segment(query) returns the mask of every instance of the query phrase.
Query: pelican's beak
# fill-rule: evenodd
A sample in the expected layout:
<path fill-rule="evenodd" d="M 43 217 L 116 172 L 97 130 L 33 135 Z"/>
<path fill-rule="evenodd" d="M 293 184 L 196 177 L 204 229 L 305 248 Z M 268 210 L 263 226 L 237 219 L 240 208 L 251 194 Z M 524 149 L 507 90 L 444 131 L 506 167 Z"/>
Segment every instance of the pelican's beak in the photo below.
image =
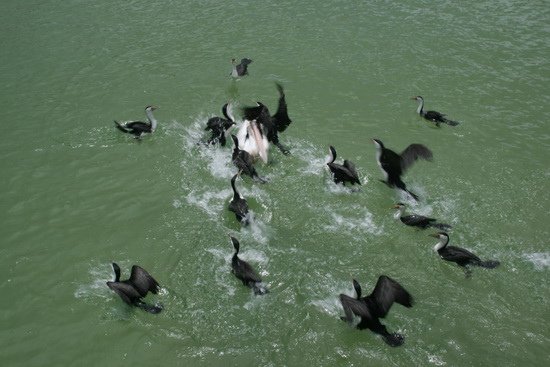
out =
<path fill-rule="evenodd" d="M 396 209 L 399 209 L 401 207 L 399 205 L 395 205 L 390 208 Z"/>
<path fill-rule="evenodd" d="M 261 131 L 257 121 L 253 120 L 250 124 L 249 126 L 249 130 L 258 149 L 259 155 L 263 162 L 267 164 L 268 161 L 267 156 L 267 148 L 264 144 Z"/>

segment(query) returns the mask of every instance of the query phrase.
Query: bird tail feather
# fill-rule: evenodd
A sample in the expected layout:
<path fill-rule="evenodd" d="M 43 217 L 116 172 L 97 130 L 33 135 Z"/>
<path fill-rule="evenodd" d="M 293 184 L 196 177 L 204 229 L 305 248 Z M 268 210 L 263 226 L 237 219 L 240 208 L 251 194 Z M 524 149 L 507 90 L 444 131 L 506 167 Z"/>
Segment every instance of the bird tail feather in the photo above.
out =
<path fill-rule="evenodd" d="M 116 128 L 125 133 L 128 133 L 129 132 L 123 125 L 118 122 L 119 121 L 114 120 L 114 121 Z"/>
<path fill-rule="evenodd" d="M 451 225 L 442 223 L 435 223 L 431 224 L 431 227 L 439 229 L 443 231 L 447 231 L 451 229 L 452 227 Z"/>
<path fill-rule="evenodd" d="M 137 305 L 136 306 L 142 309 L 147 312 L 151 313 L 152 314 L 156 314 L 160 313 L 163 309 L 164 308 L 160 305 L 153 305 L 147 304 L 143 302 L 139 302 L 135 304 Z"/>
<path fill-rule="evenodd" d="M 460 123 L 458 121 L 454 121 L 449 119 L 444 118 L 444 122 L 449 125 L 452 126 L 456 126 Z"/>

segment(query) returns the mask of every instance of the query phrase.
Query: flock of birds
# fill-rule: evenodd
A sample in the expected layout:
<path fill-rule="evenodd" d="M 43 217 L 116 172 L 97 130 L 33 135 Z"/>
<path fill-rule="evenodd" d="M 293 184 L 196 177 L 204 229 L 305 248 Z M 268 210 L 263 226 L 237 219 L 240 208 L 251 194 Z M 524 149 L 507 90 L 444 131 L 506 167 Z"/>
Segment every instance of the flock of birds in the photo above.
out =
<path fill-rule="evenodd" d="M 211 133 L 210 137 L 200 144 L 225 146 L 230 136 L 233 143 L 232 162 L 239 171 L 230 180 L 233 192 L 228 207 L 242 226 L 248 225 L 251 221 L 247 200 L 239 193 L 235 182 L 241 174 L 249 175 L 255 182 L 264 183 L 268 182 L 258 174 L 255 165 L 258 160 L 267 163 L 270 144 L 277 146 L 283 154 L 290 154 L 289 150 L 279 142 L 278 134 L 284 132 L 292 121 L 288 115 L 284 89 L 280 84 L 276 84 L 279 95 L 278 107 L 272 116 L 267 106 L 257 101 L 256 105 L 241 108 L 243 119 L 236 135 L 230 133 L 237 124 L 231 104 L 227 103 L 222 106 L 223 117 L 213 117 L 208 120 L 205 129 Z M 400 346 L 405 338 L 397 333 L 390 333 L 379 320 L 387 315 L 394 302 L 409 308 L 413 306 L 413 297 L 400 283 L 382 274 L 370 295 L 363 297 L 361 287 L 356 280 L 352 280 L 356 298 L 341 293 L 339 298 L 345 314 L 341 319 L 352 325 L 357 317 L 361 320 L 355 325 L 359 329 L 369 329 L 382 337 L 389 346 Z M 396 203 L 394 217 L 406 225 L 421 229 L 435 228 L 440 231 L 431 235 L 439 240 L 433 248 L 443 260 L 455 263 L 464 268 L 467 277 L 471 275 L 470 266 L 493 268 L 500 264 L 495 260 L 484 261 L 466 249 L 448 245 L 450 225 L 439 222 L 435 219 L 415 214 L 404 215 L 406 204 Z M 378 139 L 372 139 L 376 149 L 376 160 L 384 177 L 382 181 L 390 187 L 399 189 L 417 201 L 419 197 L 408 189 L 401 177 L 418 159 L 432 161 L 432 151 L 423 144 L 411 144 L 399 154 L 388 148 Z M 161 312 L 163 306 L 146 304 L 143 300 L 149 291 L 155 295 L 160 288 L 159 284 L 147 271 L 136 265 L 132 266 L 130 279 L 120 281 L 120 267 L 114 262 L 115 280 L 107 282 L 108 287 L 117 293 L 125 303 L 155 314 Z M 235 237 L 229 236 L 234 249 L 231 263 L 232 272 L 244 285 L 251 288 L 256 295 L 262 295 L 269 292 L 259 275 L 249 263 L 239 258 L 240 243 Z M 362 185 L 353 161 L 345 160 L 340 164 L 335 162 L 337 155 L 335 147 L 330 146 L 327 166 L 336 184 Z M 116 128 L 125 133 L 132 134 L 137 139 L 154 132 L 157 127 L 157 121 L 153 114 L 156 106 L 147 106 L 145 112 L 148 121 L 115 122 Z M 444 114 L 434 111 L 425 111 L 423 97 L 418 96 L 411 98 L 419 102 L 417 113 L 438 127 L 443 124 L 455 127 L 459 123 L 446 118 Z M 248 66 L 253 61 L 245 57 L 239 64 L 233 59 L 232 78 L 239 78 L 248 74 Z"/>

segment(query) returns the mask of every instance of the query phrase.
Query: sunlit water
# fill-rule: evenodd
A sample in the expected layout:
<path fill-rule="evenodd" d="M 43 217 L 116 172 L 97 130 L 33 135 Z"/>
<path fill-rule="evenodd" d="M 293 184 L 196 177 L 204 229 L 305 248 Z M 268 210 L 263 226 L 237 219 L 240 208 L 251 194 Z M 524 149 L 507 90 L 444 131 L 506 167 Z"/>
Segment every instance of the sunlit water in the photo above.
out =
<path fill-rule="evenodd" d="M 283 2 L 6 1 L 0 16 L 2 127 L 2 210 L 0 359 L 5 366 L 196 365 L 299 366 L 370 365 L 487 366 L 548 365 L 550 299 L 548 226 L 549 188 L 549 16 L 545 2 L 494 1 L 460 2 Z M 256 167 L 269 182 L 261 185 L 245 177 L 236 181 L 240 192 L 248 199 L 254 222 L 242 229 L 226 207 L 232 195 L 229 179 L 236 172 L 230 161 L 232 144 L 222 148 L 201 146 L 206 122 L 229 100 L 242 107 L 260 100 L 275 112 L 277 97 L 274 81 L 284 84 L 292 123 L 280 138 L 293 154 L 285 156 L 272 146 L 269 164 Z M 396 279 L 415 296 L 413 309 L 394 305 L 384 324 L 405 336 L 404 346 L 392 349 L 371 332 L 354 330 L 342 322 L 338 294 L 354 295 L 350 279 L 356 278 L 368 294 L 382 273 Z M 391 207 L 398 201 L 409 203 L 409 211 L 434 217 L 452 225 L 451 244 L 468 248 L 484 259 L 498 259 L 503 264 L 495 270 L 475 269 L 469 279 L 459 267 L 437 259 L 431 230 L 419 231 L 396 223 Z M 371 138 L 378 138 L 398 152 L 413 142 L 425 144 L 434 152 L 434 162 L 418 162 L 403 179 L 421 199 L 418 204 L 382 184 Z M 146 268 L 164 288 L 146 300 L 164 305 L 163 313 L 155 316 L 127 306 L 104 283 L 113 278 L 110 262 L 120 263 L 125 278 L 134 263 Z M 228 233 L 241 240 L 241 257 L 255 266 L 271 293 L 257 298 L 230 273 L 232 249 Z M 325 168 L 329 145 L 335 145 L 339 158 L 353 160 L 364 185 L 354 189 L 333 184 Z M 112 120 L 143 119 L 145 105 L 157 105 L 158 131 L 139 142 L 115 130 Z M 428 108 L 440 111 L 462 124 L 437 128 L 420 119 L 411 96 L 421 94 Z M 234 82 L 229 76 L 231 58 L 253 58 L 249 76 Z"/>

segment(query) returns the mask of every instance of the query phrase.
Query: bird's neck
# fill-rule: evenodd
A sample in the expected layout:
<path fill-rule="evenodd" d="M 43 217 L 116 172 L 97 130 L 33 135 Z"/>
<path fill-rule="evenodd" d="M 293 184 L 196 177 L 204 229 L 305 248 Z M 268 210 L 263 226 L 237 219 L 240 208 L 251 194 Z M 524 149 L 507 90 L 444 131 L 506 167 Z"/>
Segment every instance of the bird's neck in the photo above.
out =
<path fill-rule="evenodd" d="M 448 242 L 449 242 L 449 238 L 447 237 L 448 238 L 443 238 L 439 240 L 439 241 L 434 247 L 434 251 L 436 251 L 436 252 L 440 250 L 446 246 L 447 246 Z"/>
<path fill-rule="evenodd" d="M 153 131 L 156 129 L 157 125 L 157 121 L 153 115 L 152 111 L 151 110 L 147 110 L 146 113 L 146 115 L 151 125 L 151 130 Z"/>
<path fill-rule="evenodd" d="M 424 102 L 422 99 L 419 102 L 418 109 L 417 107 L 417 112 L 418 114 L 422 114 L 423 110 Z"/>

